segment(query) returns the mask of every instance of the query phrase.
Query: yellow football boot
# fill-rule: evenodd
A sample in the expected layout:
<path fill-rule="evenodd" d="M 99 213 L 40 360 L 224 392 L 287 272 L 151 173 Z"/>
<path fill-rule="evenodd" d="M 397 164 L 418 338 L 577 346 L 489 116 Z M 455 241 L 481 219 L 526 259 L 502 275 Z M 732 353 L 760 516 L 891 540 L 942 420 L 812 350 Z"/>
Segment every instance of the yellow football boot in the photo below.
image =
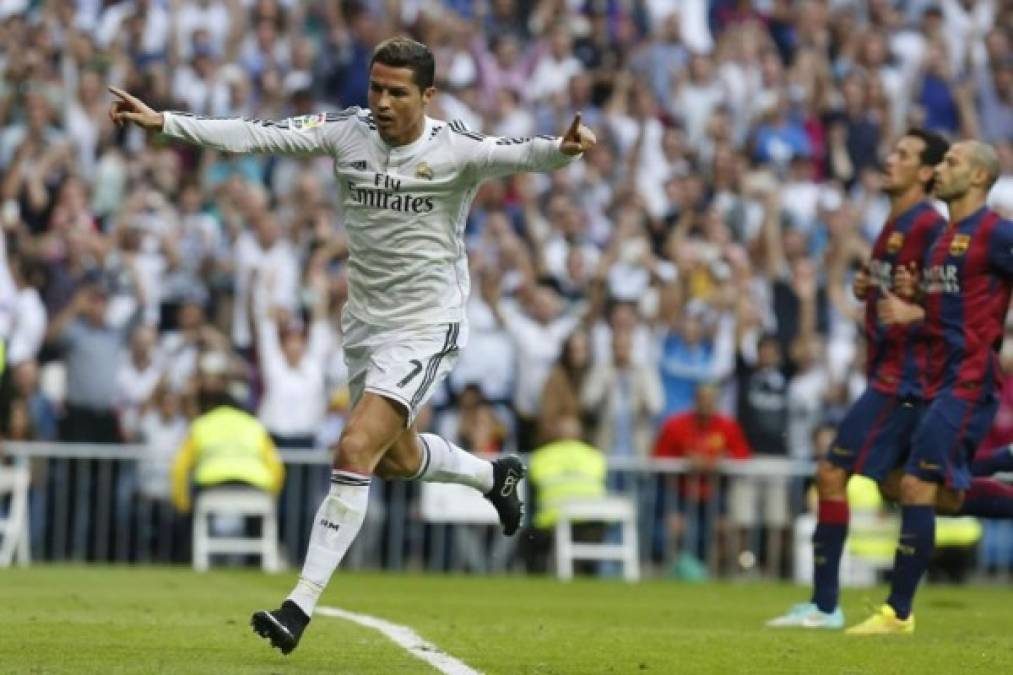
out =
<path fill-rule="evenodd" d="M 889 604 L 883 604 L 879 610 L 866 620 L 846 630 L 846 634 L 853 635 L 860 635 L 913 634 L 915 626 L 913 613 L 903 620 L 897 618 L 895 610 Z"/>

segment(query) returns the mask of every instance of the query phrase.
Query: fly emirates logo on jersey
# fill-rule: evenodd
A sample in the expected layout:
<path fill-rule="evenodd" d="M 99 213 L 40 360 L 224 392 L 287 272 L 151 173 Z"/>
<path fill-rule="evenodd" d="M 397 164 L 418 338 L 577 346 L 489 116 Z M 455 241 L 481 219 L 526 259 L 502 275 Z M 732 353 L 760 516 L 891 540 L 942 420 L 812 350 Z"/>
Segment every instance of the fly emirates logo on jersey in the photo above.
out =
<path fill-rule="evenodd" d="M 433 212 L 434 206 L 433 197 L 414 195 L 408 192 L 401 193 L 402 183 L 401 179 L 392 177 L 381 173 L 374 173 L 373 185 L 365 187 L 351 180 L 347 181 L 348 193 L 353 203 L 366 208 L 381 209 L 407 213 L 420 214 Z"/>

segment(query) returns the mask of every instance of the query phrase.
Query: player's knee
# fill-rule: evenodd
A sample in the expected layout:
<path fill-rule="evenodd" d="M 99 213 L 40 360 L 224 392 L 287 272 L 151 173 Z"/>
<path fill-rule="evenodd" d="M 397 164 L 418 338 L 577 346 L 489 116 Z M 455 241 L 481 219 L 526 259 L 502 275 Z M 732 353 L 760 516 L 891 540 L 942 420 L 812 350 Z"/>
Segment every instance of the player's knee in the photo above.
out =
<path fill-rule="evenodd" d="M 346 431 L 339 440 L 333 467 L 339 470 L 347 470 L 365 474 L 372 473 L 374 466 L 374 450 L 367 435 L 353 431 Z"/>
<path fill-rule="evenodd" d="M 385 455 L 379 462 L 374 471 L 375 475 L 385 480 L 391 480 L 407 478 L 412 476 L 415 472 L 414 468 L 409 466 L 397 456 Z"/>
<path fill-rule="evenodd" d="M 898 503 L 901 499 L 901 493 L 900 486 L 902 475 L 899 471 L 894 471 L 887 475 L 885 479 L 879 483 L 879 491 L 884 500 Z"/>
<path fill-rule="evenodd" d="M 901 499 L 899 483 L 888 483 L 884 482 L 878 486 L 881 498 L 885 501 L 897 503 Z"/>
<path fill-rule="evenodd" d="M 374 475 L 384 480 L 392 480 L 398 478 L 395 467 L 392 466 L 386 458 L 381 458 L 374 470 Z"/>
<path fill-rule="evenodd" d="M 829 499 L 842 498 L 846 497 L 848 474 L 845 470 L 828 462 L 824 461 L 819 463 L 816 474 L 816 482 L 818 494 L 821 499 Z"/>
<path fill-rule="evenodd" d="M 905 505 L 935 505 L 938 487 L 935 483 L 928 482 L 909 474 L 902 477 L 900 484 L 900 502 Z"/>
<path fill-rule="evenodd" d="M 418 474 L 421 467 L 421 460 L 417 438 L 414 434 L 402 434 L 387 450 L 379 460 L 376 469 L 376 475 L 389 480 L 410 478 Z"/>
<path fill-rule="evenodd" d="M 936 511 L 941 514 L 946 515 L 955 515 L 959 514 L 963 504 L 964 496 L 963 492 L 947 489 L 943 489 L 938 492 L 936 502 Z"/>

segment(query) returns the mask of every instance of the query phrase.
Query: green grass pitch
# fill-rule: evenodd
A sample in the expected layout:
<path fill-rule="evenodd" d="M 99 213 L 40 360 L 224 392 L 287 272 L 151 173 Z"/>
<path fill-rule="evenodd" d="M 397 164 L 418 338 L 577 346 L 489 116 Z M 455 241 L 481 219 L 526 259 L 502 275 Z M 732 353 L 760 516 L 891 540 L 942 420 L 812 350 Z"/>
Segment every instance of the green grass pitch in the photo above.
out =
<path fill-rule="evenodd" d="M 338 573 L 321 602 L 406 625 L 472 667 L 490 674 L 685 673 L 1013 673 L 1013 594 L 1005 587 L 926 587 L 915 605 L 918 627 L 914 636 L 854 638 L 842 634 L 768 630 L 761 623 L 805 596 L 805 590 L 787 585 L 753 583 L 690 585 L 660 579 L 630 586 L 618 581 L 578 580 L 567 585 L 548 579 Z M 297 651 L 285 658 L 253 634 L 247 623 L 252 610 L 275 606 L 292 584 L 294 574 L 267 576 L 251 571 L 214 571 L 201 575 L 182 568 L 38 567 L 0 571 L 0 673 L 435 673 L 377 632 L 340 619 L 316 616 Z M 850 625 L 885 596 L 882 588 L 845 592 L 844 605 Z"/>

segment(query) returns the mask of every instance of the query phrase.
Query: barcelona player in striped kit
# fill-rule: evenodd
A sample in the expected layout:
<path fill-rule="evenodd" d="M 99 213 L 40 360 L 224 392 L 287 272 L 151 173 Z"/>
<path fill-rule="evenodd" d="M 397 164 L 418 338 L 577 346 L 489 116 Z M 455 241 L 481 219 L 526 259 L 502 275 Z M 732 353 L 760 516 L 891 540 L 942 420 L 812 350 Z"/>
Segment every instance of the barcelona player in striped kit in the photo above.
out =
<path fill-rule="evenodd" d="M 891 213 L 873 247 L 868 269 L 857 274 L 853 289 L 856 297 L 865 301 L 865 331 L 867 342 L 868 387 L 849 411 L 840 426 L 835 443 L 817 469 L 816 482 L 819 497 L 816 528 L 813 538 L 814 555 L 813 590 L 811 601 L 794 606 L 787 613 L 768 622 L 770 627 L 844 628 L 844 616 L 838 604 L 840 563 L 850 518 L 846 492 L 849 476 L 857 472 L 881 483 L 905 460 L 908 441 L 920 418 L 923 407 L 927 354 L 917 326 L 886 325 L 877 316 L 877 305 L 892 286 L 895 269 L 919 263 L 929 245 L 945 229 L 945 220 L 928 199 L 936 167 L 949 147 L 940 135 L 913 128 L 897 141 L 884 165 L 884 188 L 891 200 Z"/>
<path fill-rule="evenodd" d="M 1011 489 L 997 482 L 971 478 L 971 458 L 991 424 L 997 408 L 998 358 L 1013 286 L 1013 224 L 985 206 L 987 193 L 1000 174 L 996 150 L 978 140 L 955 143 L 937 168 L 935 194 L 949 205 L 950 223 L 925 254 L 919 281 L 906 269 L 899 271 L 894 282 L 900 296 L 915 296 L 912 303 L 888 292 L 879 304 L 879 319 L 893 326 L 921 323 L 926 343 L 927 384 L 926 397 L 931 400 L 915 430 L 900 485 L 902 520 L 888 600 L 867 620 L 847 631 L 851 634 L 906 634 L 914 631 L 913 598 L 934 549 L 935 515 L 937 508 L 946 512 L 1010 518 Z"/>

